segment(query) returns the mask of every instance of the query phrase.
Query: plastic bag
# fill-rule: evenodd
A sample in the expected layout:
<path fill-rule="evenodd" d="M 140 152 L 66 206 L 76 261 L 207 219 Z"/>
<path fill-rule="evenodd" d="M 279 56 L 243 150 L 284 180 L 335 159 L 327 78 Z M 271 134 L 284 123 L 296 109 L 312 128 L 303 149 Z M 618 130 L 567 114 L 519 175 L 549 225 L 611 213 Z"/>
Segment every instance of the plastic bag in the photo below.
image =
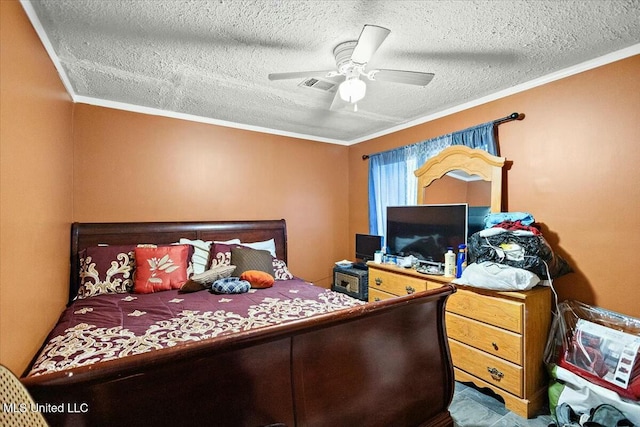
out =
<path fill-rule="evenodd" d="M 640 320 L 575 301 L 566 301 L 558 304 L 558 314 L 553 321 L 545 353 L 545 362 L 550 367 L 558 365 L 591 382 L 615 392 L 625 398 L 636 401 L 640 400 Z"/>

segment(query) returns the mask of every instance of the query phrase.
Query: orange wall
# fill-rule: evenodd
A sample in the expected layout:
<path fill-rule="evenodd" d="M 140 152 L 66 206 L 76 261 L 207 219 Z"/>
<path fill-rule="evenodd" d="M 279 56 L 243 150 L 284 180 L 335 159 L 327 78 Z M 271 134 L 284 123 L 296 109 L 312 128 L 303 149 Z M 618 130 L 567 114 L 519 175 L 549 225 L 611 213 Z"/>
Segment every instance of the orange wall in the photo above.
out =
<path fill-rule="evenodd" d="M 505 116 L 515 111 L 526 115 L 524 120 L 499 125 L 501 155 L 513 163 L 507 175 L 507 211 L 529 211 L 543 227 L 544 236 L 558 253 L 567 259 L 576 272 L 554 281 L 561 300 L 571 298 L 640 318 L 640 281 L 634 271 L 640 243 L 640 112 L 640 56 L 635 56 L 401 131 L 352 146 L 349 151 L 350 205 L 349 234 L 367 231 L 367 163 L 360 156 L 416 142 Z"/>
<path fill-rule="evenodd" d="M 348 257 L 348 192 L 339 190 L 348 181 L 347 158 L 348 147 L 296 139 L 80 104 L 75 108 L 74 127 L 74 221 L 147 221 L 273 219 L 283 218 L 287 220 L 289 267 L 294 274 L 326 287 L 330 286 L 331 271 L 334 261 Z"/>
<path fill-rule="evenodd" d="M 15 1 L 0 1 L 1 92 L 0 99 L 0 296 L 0 362 L 18 374 L 25 368 L 54 324 L 65 305 L 67 297 L 69 238 L 69 228 L 72 218 L 72 121 L 73 105 L 56 71 L 19 3 Z"/>

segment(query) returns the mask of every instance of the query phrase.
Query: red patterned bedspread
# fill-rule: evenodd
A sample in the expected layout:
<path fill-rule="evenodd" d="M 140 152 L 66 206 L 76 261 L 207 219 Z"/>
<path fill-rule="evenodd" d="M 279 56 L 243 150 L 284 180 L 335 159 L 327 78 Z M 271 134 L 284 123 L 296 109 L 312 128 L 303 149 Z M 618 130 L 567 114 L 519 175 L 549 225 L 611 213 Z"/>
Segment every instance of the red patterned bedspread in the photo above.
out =
<path fill-rule="evenodd" d="M 172 346 L 187 341 L 196 341 L 299 319 L 358 305 L 363 303 L 344 294 L 331 291 L 297 279 L 276 282 L 273 287 L 265 289 L 254 289 L 244 294 L 214 294 L 208 291 L 180 294 L 176 290 L 147 294 L 114 294 L 97 296 L 76 301 L 63 312 L 47 343 L 31 369 L 30 376 L 72 368 Z"/>

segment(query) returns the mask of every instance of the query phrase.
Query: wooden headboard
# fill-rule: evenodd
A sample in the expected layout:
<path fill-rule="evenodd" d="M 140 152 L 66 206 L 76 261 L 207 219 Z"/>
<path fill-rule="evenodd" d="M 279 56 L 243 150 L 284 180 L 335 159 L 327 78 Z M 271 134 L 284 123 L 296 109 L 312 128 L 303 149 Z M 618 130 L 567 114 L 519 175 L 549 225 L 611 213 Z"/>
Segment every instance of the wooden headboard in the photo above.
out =
<path fill-rule="evenodd" d="M 78 255 L 83 249 L 100 244 L 116 245 L 137 244 L 169 244 L 178 242 L 180 238 L 199 239 L 206 241 L 223 241 L 237 238 L 244 242 L 252 242 L 268 240 L 274 238 L 277 258 L 287 262 L 287 244 L 286 223 L 284 219 L 279 220 L 233 221 L 175 222 L 131 222 L 109 223 L 73 223 L 71 230 L 71 246 L 70 261 L 71 265 L 69 302 L 71 302 L 77 293 L 79 285 L 79 259 Z"/>

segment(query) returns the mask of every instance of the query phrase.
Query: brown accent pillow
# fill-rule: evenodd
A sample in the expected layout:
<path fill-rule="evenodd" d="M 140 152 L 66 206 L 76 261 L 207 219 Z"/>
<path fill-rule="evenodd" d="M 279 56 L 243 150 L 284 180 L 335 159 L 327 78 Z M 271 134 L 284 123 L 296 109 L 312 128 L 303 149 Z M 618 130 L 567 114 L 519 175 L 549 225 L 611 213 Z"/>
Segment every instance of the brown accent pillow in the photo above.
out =
<path fill-rule="evenodd" d="M 231 247 L 242 247 L 238 244 L 218 243 L 220 242 L 214 244 L 211 253 L 211 264 L 210 268 L 223 265 L 231 265 Z M 289 271 L 286 263 L 282 260 L 276 258 L 272 258 L 272 261 L 275 280 L 286 280 L 293 279 L 294 275 Z"/>
<path fill-rule="evenodd" d="M 179 291 L 181 293 L 187 293 L 200 291 L 209 288 L 214 281 L 219 279 L 229 277 L 235 269 L 237 267 L 230 265 L 219 265 L 199 274 L 195 274 L 186 282 L 182 286 Z"/>
<path fill-rule="evenodd" d="M 250 282 L 252 288 L 262 289 L 272 287 L 275 281 L 274 277 L 270 274 L 262 271 L 253 270 L 249 270 L 244 272 L 240 275 L 240 279 Z"/>
<path fill-rule="evenodd" d="M 189 293 L 201 291 L 206 289 L 206 288 L 205 284 L 197 282 L 193 280 L 189 279 L 180 287 L 179 292 L 180 293 Z"/>
<path fill-rule="evenodd" d="M 194 281 L 204 284 L 204 285 L 211 284 L 216 280 L 221 278 L 225 278 L 231 276 L 236 267 L 232 265 L 219 265 L 199 274 L 195 274 L 190 278 Z"/>
<path fill-rule="evenodd" d="M 269 251 L 265 250 L 258 250 L 250 248 L 237 246 L 239 247 L 231 247 L 231 264 L 236 266 L 235 273 L 234 271 L 235 276 L 239 276 L 246 271 L 255 270 L 266 272 L 272 276 L 274 275 L 273 264 L 273 259 Z"/>

